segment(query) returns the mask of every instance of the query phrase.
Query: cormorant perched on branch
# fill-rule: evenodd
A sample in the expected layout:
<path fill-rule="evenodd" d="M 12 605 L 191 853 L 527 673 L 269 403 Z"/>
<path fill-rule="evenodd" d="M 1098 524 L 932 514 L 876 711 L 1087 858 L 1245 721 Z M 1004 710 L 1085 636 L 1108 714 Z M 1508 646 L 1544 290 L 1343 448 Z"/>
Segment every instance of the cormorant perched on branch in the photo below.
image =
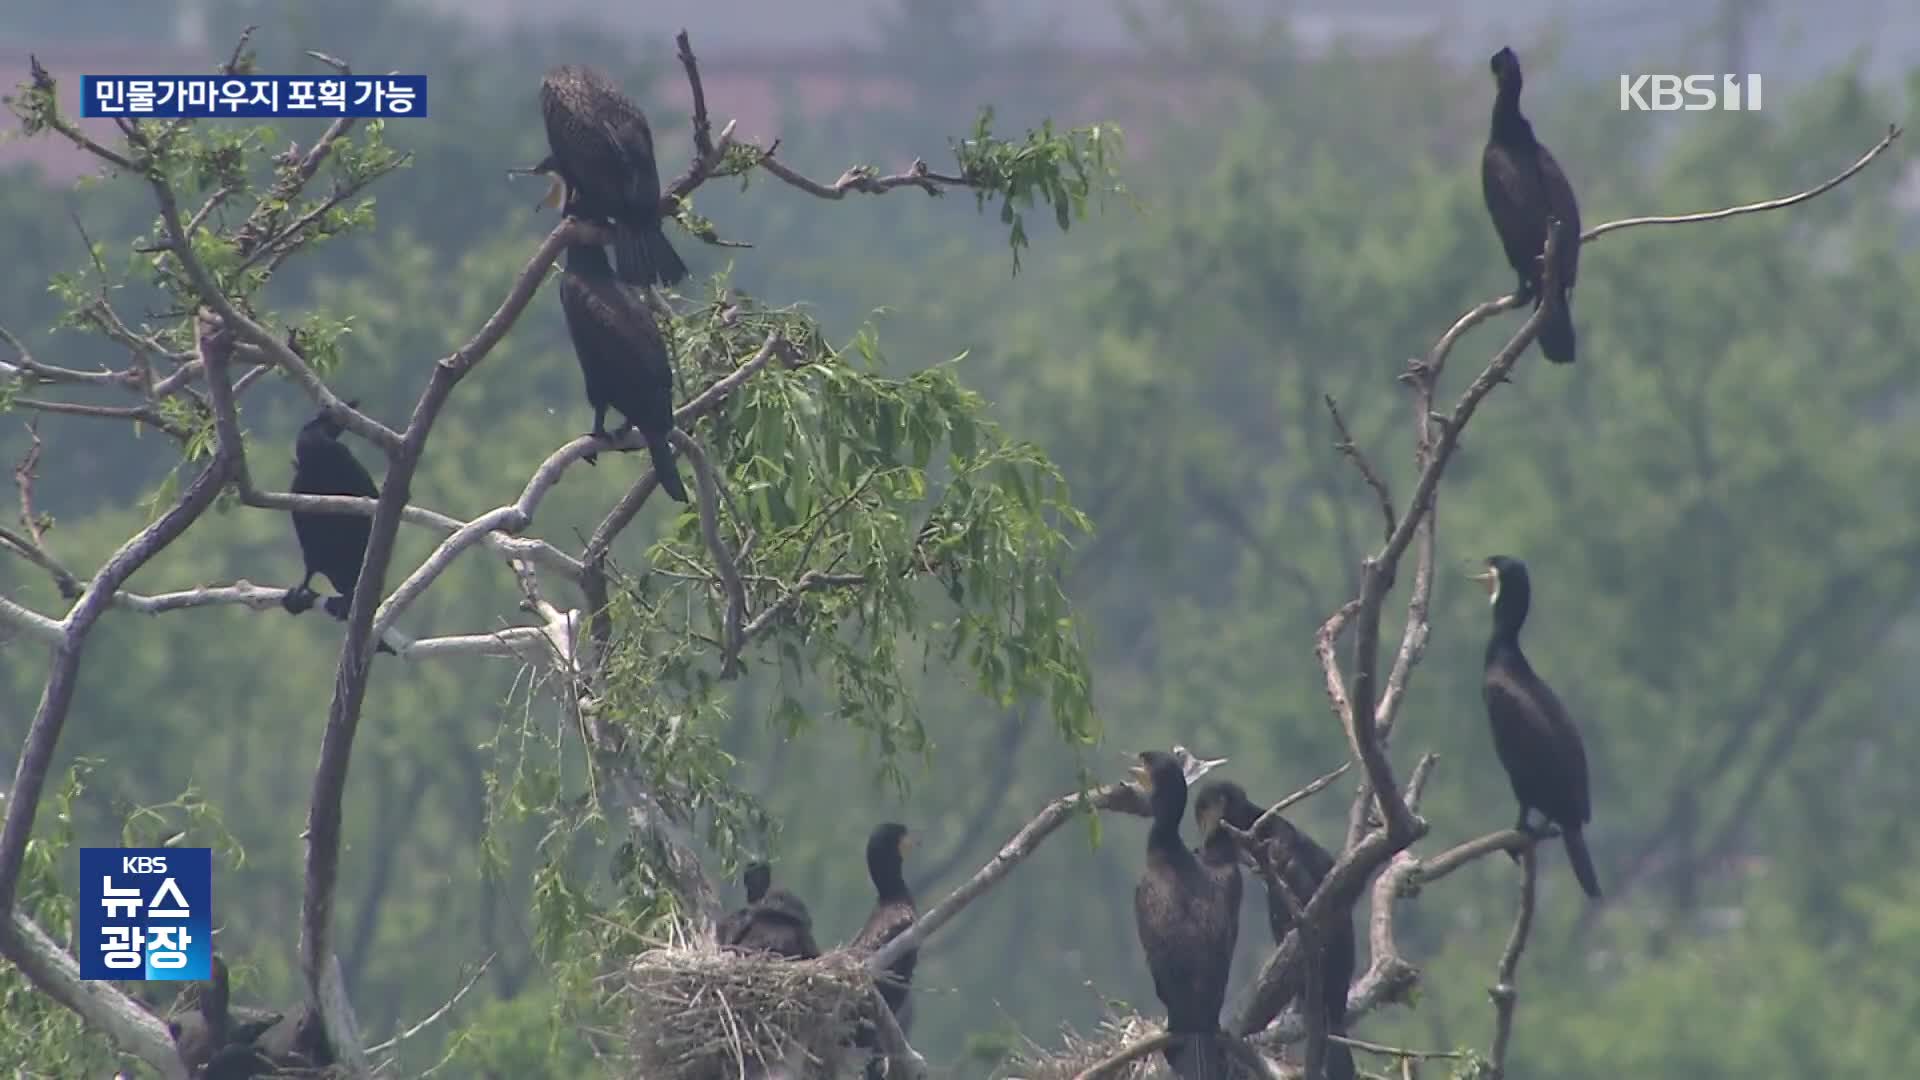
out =
<path fill-rule="evenodd" d="M 1187 785 L 1180 763 L 1168 753 L 1142 752 L 1132 773 L 1149 795 L 1154 817 L 1147 841 L 1147 864 L 1135 891 L 1136 925 L 1158 996 L 1167 1009 L 1167 1031 L 1187 1037 L 1162 1053 L 1181 1080 L 1225 1080 L 1230 1075 L 1227 1052 L 1217 1043 L 1220 1011 L 1224 1002 L 1237 933 L 1242 884 L 1236 858 L 1197 857 L 1181 842 L 1180 825 L 1186 809 Z"/>
<path fill-rule="evenodd" d="M 673 373 L 666 343 L 645 300 L 613 276 L 603 248 L 597 245 L 569 246 L 559 292 L 567 325 L 584 378 L 587 397 L 595 413 L 592 435 L 611 440 L 604 424 L 609 407 L 620 410 L 630 428 L 637 428 L 646 439 L 659 485 L 676 501 L 687 504 L 689 498 L 674 461 L 669 436 L 673 429 Z"/>
<path fill-rule="evenodd" d="M 311 607 L 316 596 L 310 585 L 316 573 L 326 577 L 339 595 L 326 598 L 322 606 L 334 619 L 347 620 L 373 524 L 369 516 L 295 511 L 291 513 L 297 540 L 305 562 L 305 577 L 281 601 L 289 613 L 300 614 Z M 339 438 L 345 428 L 323 411 L 305 424 L 296 439 L 291 493 L 379 498 L 379 490 L 371 476 Z M 394 650 L 381 641 L 378 650 L 392 654 Z"/>
<path fill-rule="evenodd" d="M 560 203 L 568 215 L 613 222 L 616 254 L 622 280 L 639 285 L 671 285 L 687 277 L 687 269 L 663 233 L 660 215 L 661 190 L 649 124 L 640 108 L 601 73 L 587 66 L 562 65 L 546 73 L 541 86 L 541 107 L 551 154 L 534 170 L 556 174 L 556 189 L 548 194 L 548 204 Z"/>
<path fill-rule="evenodd" d="M 1533 671 L 1521 649 L 1518 638 L 1530 607 L 1530 581 L 1526 566 L 1520 559 L 1496 555 L 1487 560 L 1488 569 L 1475 578 L 1488 586 L 1493 610 L 1493 630 L 1485 652 L 1484 694 L 1497 755 L 1508 774 L 1520 808 L 1516 829 L 1530 832 L 1529 811 L 1536 808 L 1560 828 L 1574 872 L 1587 896 L 1598 899 L 1602 892 L 1581 830 L 1591 819 L 1587 763 L 1580 733 L 1552 689 Z"/>
<path fill-rule="evenodd" d="M 1523 79 L 1519 61 L 1510 48 L 1503 48 L 1489 60 L 1497 85 L 1489 138 L 1483 153 L 1483 197 L 1510 263 L 1519 277 L 1519 295 L 1537 307 L 1543 300 L 1538 291 L 1549 217 L 1561 221 L 1557 260 L 1558 288 L 1538 337 L 1542 353 L 1553 363 L 1573 363 L 1576 358 L 1575 334 L 1571 318 L 1570 295 L 1577 276 L 1581 229 L 1578 205 L 1571 184 L 1548 149 L 1536 140 L 1530 124 L 1518 108 Z"/>
<path fill-rule="evenodd" d="M 792 959 L 813 959 L 820 953 L 812 934 L 810 912 L 798 897 L 786 889 L 769 889 L 771 877 L 770 867 L 764 862 L 755 862 L 746 868 L 744 878 L 749 904 L 722 919 L 717 935 L 722 948 L 740 952 L 762 951 Z"/>
<path fill-rule="evenodd" d="M 1306 904 L 1335 865 L 1334 856 L 1277 813 L 1261 824 L 1254 837 L 1265 845 L 1269 860 L 1300 904 Z M 1322 1007 L 1330 1034 L 1346 1035 L 1346 1002 L 1356 962 L 1356 941 L 1350 911 L 1327 932 L 1323 940 L 1320 960 Z M 1194 818 L 1202 834 L 1212 837 L 1215 824 L 1222 820 L 1243 831 L 1252 830 L 1265 811 L 1251 800 L 1241 786 L 1230 781 L 1212 781 L 1199 789 L 1194 798 Z M 1293 914 L 1284 897 L 1269 887 L 1267 894 L 1269 922 L 1273 940 L 1277 946 L 1294 926 Z M 1356 1074 L 1351 1052 L 1343 1043 L 1327 1043 L 1326 1080 L 1351 1080 Z"/>
<path fill-rule="evenodd" d="M 870 955 L 911 927 L 917 918 L 917 907 L 903 877 L 903 858 L 914 840 L 906 826 L 896 823 L 882 823 L 873 830 L 865 847 L 869 874 L 876 891 L 876 904 L 864 925 L 847 947 L 853 955 Z M 880 992 L 904 1034 L 910 1031 L 912 1016 L 909 995 L 918 955 L 918 948 L 908 950 L 877 978 Z M 870 1048 L 875 1044 L 873 1032 L 864 1029 L 856 1034 L 855 1045 Z M 869 1062 L 868 1077 L 877 1077 L 876 1062 Z"/>

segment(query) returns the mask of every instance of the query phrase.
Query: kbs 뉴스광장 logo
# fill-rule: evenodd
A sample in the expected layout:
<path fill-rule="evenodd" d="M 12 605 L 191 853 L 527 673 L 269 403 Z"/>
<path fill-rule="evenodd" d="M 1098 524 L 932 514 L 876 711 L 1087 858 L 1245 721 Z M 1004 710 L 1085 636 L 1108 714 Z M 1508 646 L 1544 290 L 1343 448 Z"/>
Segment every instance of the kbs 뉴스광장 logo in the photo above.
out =
<path fill-rule="evenodd" d="M 127 981 L 204 980 L 211 977 L 211 848 L 80 848 L 79 958 L 81 979 Z"/>

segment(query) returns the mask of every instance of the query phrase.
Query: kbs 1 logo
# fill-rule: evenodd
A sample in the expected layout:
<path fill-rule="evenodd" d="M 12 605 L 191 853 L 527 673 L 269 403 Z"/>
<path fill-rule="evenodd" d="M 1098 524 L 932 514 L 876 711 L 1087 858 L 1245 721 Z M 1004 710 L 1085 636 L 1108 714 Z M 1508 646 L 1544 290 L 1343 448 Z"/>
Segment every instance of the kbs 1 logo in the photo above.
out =
<path fill-rule="evenodd" d="M 1759 111 L 1762 106 L 1762 79 L 1759 74 L 1735 75 L 1623 75 L 1619 77 L 1619 107 L 1621 111 L 1704 111 L 1718 109 L 1725 111 Z"/>
<path fill-rule="evenodd" d="M 208 980 L 211 976 L 211 848 L 81 848 L 80 857 L 79 960 L 82 980 L 145 981 Z"/>

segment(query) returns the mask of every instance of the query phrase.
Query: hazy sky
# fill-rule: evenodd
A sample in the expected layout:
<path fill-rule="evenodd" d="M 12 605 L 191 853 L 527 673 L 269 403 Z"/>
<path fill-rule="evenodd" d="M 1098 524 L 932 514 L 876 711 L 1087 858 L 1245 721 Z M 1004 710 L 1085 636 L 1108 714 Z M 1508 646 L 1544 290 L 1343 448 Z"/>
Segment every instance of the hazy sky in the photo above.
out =
<path fill-rule="evenodd" d="M 1785 76 L 1859 55 L 1880 68 L 1904 68 L 1920 62 L 1920 4 L 1907 0 L 1580 0 L 1215 0 L 1221 6 L 1251 19 L 1289 14 L 1297 34 L 1312 41 L 1337 35 L 1437 36 L 1443 45 L 1478 54 L 1493 37 L 1522 44 L 1558 25 L 1571 34 L 1570 61 L 1581 68 L 1649 70 L 1657 60 L 1671 65 L 1660 70 L 1720 71 L 1731 55 L 1744 55 L 1747 69 Z M 875 14 L 894 5 L 886 0 L 648 0 L 645 21 L 650 27 L 689 28 L 702 40 L 767 47 L 826 47 L 864 44 L 872 39 Z M 1153 14 L 1165 10 L 1164 0 L 985 0 L 999 28 L 1084 46 L 1117 47 L 1132 43 L 1121 11 L 1125 5 Z M 496 23 L 559 11 L 631 24 L 631 7 L 602 0 L 423 0 Z M 1741 30 L 1724 25 L 1727 13 L 1740 12 Z"/>

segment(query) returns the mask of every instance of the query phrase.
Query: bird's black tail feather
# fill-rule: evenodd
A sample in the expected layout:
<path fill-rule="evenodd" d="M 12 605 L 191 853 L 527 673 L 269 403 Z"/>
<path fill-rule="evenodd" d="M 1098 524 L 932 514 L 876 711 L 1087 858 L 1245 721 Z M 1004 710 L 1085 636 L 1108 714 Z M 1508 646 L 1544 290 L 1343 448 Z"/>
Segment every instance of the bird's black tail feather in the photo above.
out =
<path fill-rule="evenodd" d="M 1541 351 L 1550 362 L 1560 364 L 1573 364 L 1576 359 L 1576 338 L 1571 316 L 1570 298 L 1563 294 L 1557 303 L 1550 303 L 1538 339 Z"/>
<path fill-rule="evenodd" d="M 663 433 L 644 433 L 648 446 L 656 476 L 661 486 L 672 499 L 683 504 L 689 503 L 689 497 L 677 467 L 668 436 Z"/>
<path fill-rule="evenodd" d="M 1180 1080 L 1231 1080 L 1230 1057 L 1215 1035 L 1202 1033 L 1188 1033 L 1181 1044 L 1169 1047 L 1162 1053 L 1170 1068 Z"/>
<path fill-rule="evenodd" d="M 1326 1054 L 1324 1063 L 1326 1080 L 1356 1080 L 1357 1072 L 1350 1048 L 1345 1044 L 1329 1040 L 1326 1047 Z M 1345 1030 L 1330 1028 L 1330 1034 L 1345 1035 Z"/>
<path fill-rule="evenodd" d="M 1579 826 L 1563 826 L 1564 845 L 1573 870 L 1584 892 L 1591 898 L 1599 898 L 1602 894 L 1593 863 L 1584 841 L 1582 830 Z"/>
<path fill-rule="evenodd" d="M 688 269 L 668 240 L 659 221 L 636 225 L 619 224 L 615 231 L 615 253 L 618 277 L 628 283 L 644 286 L 653 284 L 672 285 L 686 278 Z"/>
<path fill-rule="evenodd" d="M 325 611 L 337 620 L 346 621 L 349 615 L 352 601 L 351 596 L 336 595 L 326 597 L 322 604 Z M 382 640 L 377 643 L 377 652 L 396 656 L 398 652 Z"/>

